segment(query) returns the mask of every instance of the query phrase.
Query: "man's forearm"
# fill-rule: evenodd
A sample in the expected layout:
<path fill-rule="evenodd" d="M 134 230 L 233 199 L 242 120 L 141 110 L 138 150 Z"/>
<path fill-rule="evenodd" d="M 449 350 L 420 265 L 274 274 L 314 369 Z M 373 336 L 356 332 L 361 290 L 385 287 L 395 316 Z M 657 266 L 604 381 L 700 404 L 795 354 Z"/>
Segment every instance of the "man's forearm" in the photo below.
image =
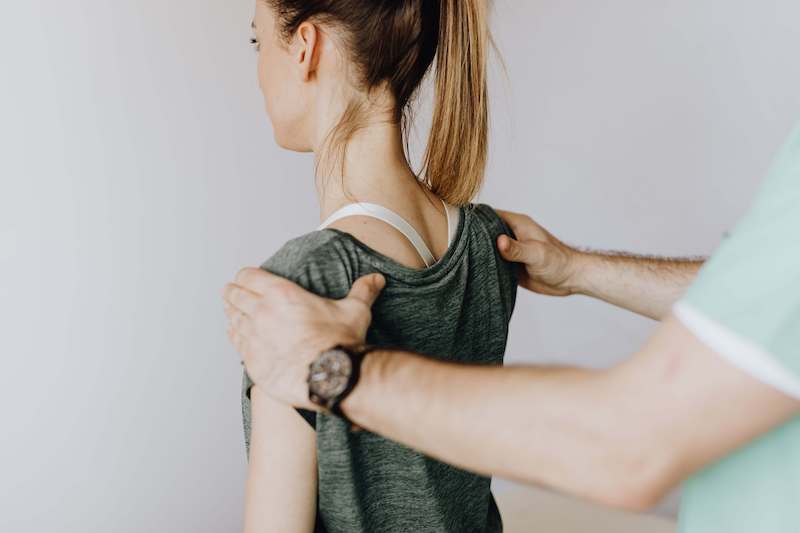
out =
<path fill-rule="evenodd" d="M 454 365 L 403 352 L 374 352 L 365 359 L 360 383 L 342 405 L 344 411 L 358 425 L 446 462 L 487 475 L 497 475 L 525 482 L 545 484 L 570 493 L 610 505 L 636 508 L 654 503 L 646 488 L 664 465 L 643 456 L 638 451 L 653 449 L 632 421 L 652 414 L 637 412 L 636 402 L 621 396 L 619 384 L 606 376 L 606 372 L 565 368 L 503 367 Z"/>
<path fill-rule="evenodd" d="M 615 252 L 579 252 L 575 259 L 577 264 L 576 277 L 571 288 L 572 292 L 596 298 L 656 320 L 661 320 L 666 317 L 674 303 L 680 298 L 696 276 L 705 260 L 698 258 L 662 258 L 642 256 Z"/>
<path fill-rule="evenodd" d="M 691 473 L 722 458 L 767 431 L 799 415 L 800 402 L 733 365 L 713 351 L 673 316 L 663 322 L 641 350 L 629 359 L 608 370 L 586 370 L 571 368 L 472 366 L 443 362 L 403 352 L 378 351 L 365 357 L 362 379 L 341 407 L 356 424 L 448 463 L 476 472 L 540 484 L 604 504 L 634 509 L 647 509 Z"/>

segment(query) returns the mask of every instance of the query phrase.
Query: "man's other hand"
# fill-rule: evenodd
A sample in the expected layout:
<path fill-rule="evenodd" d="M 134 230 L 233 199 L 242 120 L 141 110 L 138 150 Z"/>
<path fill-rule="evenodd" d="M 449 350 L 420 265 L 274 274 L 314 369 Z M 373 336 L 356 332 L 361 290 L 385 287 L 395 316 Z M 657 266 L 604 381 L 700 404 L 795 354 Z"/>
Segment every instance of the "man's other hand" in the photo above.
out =
<path fill-rule="evenodd" d="M 238 272 L 234 282 L 224 285 L 223 294 L 225 312 L 229 319 L 228 336 L 239 354 L 252 381 L 265 392 L 277 400 L 299 407 L 314 408 L 308 398 L 306 381 L 309 365 L 320 352 L 337 344 L 358 343 L 363 342 L 372 319 L 371 307 L 384 287 L 385 280 L 381 274 L 372 274 L 358 279 L 353 285 L 348 296 L 340 300 L 332 300 L 320 297 L 285 279 L 259 268 L 247 267 Z"/>
<path fill-rule="evenodd" d="M 518 271 L 518 280 L 520 286 L 537 293 L 554 296 L 567 296 L 576 292 L 576 281 L 579 274 L 579 264 L 582 253 L 561 242 L 527 215 L 500 210 L 496 211 L 516 235 L 516 240 L 504 235 L 498 237 L 497 245 L 502 257 L 510 262 L 521 263 L 521 267 Z"/>

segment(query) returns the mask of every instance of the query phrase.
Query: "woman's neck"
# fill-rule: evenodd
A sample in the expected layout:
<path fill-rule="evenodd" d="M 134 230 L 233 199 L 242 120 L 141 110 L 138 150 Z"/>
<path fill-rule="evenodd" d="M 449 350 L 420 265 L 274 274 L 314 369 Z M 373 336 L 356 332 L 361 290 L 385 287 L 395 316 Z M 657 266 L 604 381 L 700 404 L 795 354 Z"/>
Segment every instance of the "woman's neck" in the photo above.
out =
<path fill-rule="evenodd" d="M 421 186 L 406 159 L 400 125 L 387 122 L 372 123 L 358 129 L 346 143 L 345 149 L 340 152 L 328 151 L 316 153 L 317 173 L 315 182 L 320 205 L 320 220 L 324 220 L 337 209 L 354 201 L 374 202 L 406 212 L 433 196 L 425 186 Z"/>

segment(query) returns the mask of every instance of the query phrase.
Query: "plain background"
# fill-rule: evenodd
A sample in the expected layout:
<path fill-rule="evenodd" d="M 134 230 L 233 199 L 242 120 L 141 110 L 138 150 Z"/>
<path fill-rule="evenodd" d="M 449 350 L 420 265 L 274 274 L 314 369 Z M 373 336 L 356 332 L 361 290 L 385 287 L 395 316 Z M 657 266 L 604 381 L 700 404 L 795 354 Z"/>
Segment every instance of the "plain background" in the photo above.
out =
<path fill-rule="evenodd" d="M 0 8 L 0 241 L 0 316 L 2 320 L 0 388 L 0 530 L 20 532 L 219 532 L 239 529 L 246 466 L 239 400 L 241 369 L 227 340 L 220 291 L 242 266 L 257 266 L 288 239 L 314 229 L 319 220 L 310 157 L 277 149 L 255 82 L 255 55 L 248 47 L 252 3 L 199 0 L 73 0 L 69 2 L 5 1 Z M 773 155 L 800 116 L 800 5 L 794 0 L 611 0 L 497 1 L 493 26 L 508 71 L 505 75 L 494 61 L 492 153 L 487 186 L 479 200 L 497 207 L 529 213 L 567 242 L 599 248 L 683 256 L 709 253 L 746 208 Z M 552 299 L 520 293 L 509 342 L 509 361 L 606 366 L 631 354 L 653 329 L 653 322 L 584 298 Z"/>

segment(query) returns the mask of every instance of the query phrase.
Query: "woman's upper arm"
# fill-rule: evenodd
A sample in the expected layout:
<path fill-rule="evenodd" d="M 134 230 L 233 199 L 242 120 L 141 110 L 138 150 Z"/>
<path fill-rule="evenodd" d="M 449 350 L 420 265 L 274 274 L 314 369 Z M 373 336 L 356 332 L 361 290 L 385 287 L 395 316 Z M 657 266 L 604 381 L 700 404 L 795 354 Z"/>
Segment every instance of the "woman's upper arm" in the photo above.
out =
<path fill-rule="evenodd" d="M 251 437 L 245 499 L 244 533 L 266 532 L 295 533 L 309 533 L 314 530 L 316 514 L 317 480 L 316 433 L 294 408 L 279 403 L 269 397 L 257 385 L 251 388 Z"/>

